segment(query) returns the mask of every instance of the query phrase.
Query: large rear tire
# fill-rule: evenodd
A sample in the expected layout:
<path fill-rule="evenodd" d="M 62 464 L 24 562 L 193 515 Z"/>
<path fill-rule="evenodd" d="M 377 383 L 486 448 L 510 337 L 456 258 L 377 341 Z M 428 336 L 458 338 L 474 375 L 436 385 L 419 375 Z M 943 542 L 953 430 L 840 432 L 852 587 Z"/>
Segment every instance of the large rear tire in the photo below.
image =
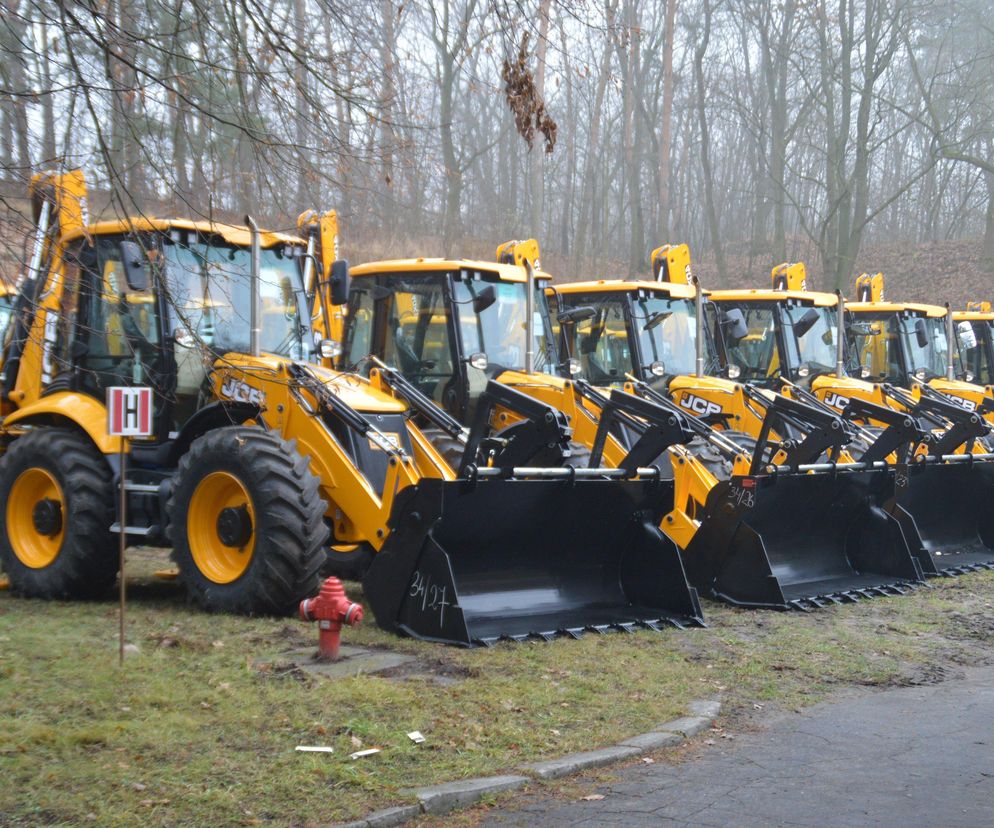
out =
<path fill-rule="evenodd" d="M 90 598 L 103 594 L 114 584 L 118 570 L 118 551 L 110 528 L 114 518 L 114 493 L 111 470 L 103 456 L 85 435 L 66 428 L 40 427 L 14 440 L 0 462 L 0 558 L 14 590 L 26 596 L 44 598 Z"/>
<path fill-rule="evenodd" d="M 457 439 L 438 428 L 423 428 L 422 432 L 451 467 L 453 471 L 457 471 L 461 462 L 465 449 L 465 445 Z"/>
<path fill-rule="evenodd" d="M 167 533 L 174 546 L 173 556 L 190 598 L 207 610 L 241 614 L 278 615 L 292 611 L 297 603 L 317 590 L 320 570 L 325 561 L 328 529 L 324 519 L 325 503 L 319 493 L 319 480 L 310 472 L 308 462 L 291 443 L 256 426 L 221 427 L 195 440 L 181 460 L 167 508 L 169 519 Z"/>

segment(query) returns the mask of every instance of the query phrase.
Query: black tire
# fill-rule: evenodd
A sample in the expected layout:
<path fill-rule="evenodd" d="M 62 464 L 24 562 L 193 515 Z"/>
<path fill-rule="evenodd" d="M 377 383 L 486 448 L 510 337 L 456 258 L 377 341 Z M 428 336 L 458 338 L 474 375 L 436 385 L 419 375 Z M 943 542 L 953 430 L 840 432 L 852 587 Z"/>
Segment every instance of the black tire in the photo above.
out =
<path fill-rule="evenodd" d="M 70 429 L 50 427 L 39 427 L 13 441 L 0 461 L 0 559 L 15 591 L 26 596 L 52 599 L 65 598 L 91 598 L 104 594 L 115 582 L 119 566 L 118 546 L 110 529 L 114 519 L 114 490 L 111 471 L 104 457 L 85 435 Z M 10 536 L 16 532 L 37 532 L 39 538 L 56 538 L 56 533 L 40 533 L 30 515 L 19 509 L 20 519 L 7 512 L 16 502 L 11 500 L 12 490 L 24 473 L 32 469 L 47 472 L 57 483 L 63 499 L 57 509 L 61 535 L 55 556 L 47 565 L 29 566 L 20 557 Z M 18 520 L 22 527 L 8 525 L 8 518 Z"/>
<path fill-rule="evenodd" d="M 451 467 L 453 471 L 457 471 L 461 462 L 465 449 L 464 444 L 438 428 L 423 428 L 422 432 Z"/>
<path fill-rule="evenodd" d="M 296 445 L 258 427 L 234 426 L 218 428 L 195 440 L 180 461 L 167 508 L 168 518 L 167 534 L 173 545 L 173 556 L 190 598 L 206 610 L 239 614 L 282 615 L 293 611 L 300 600 L 317 592 L 320 571 L 325 562 L 329 530 L 324 518 L 326 504 L 320 495 L 318 478 L 311 473 L 307 459 L 296 450 Z M 201 481 L 219 471 L 235 477 L 248 494 L 255 521 L 249 528 L 254 545 L 250 562 L 237 578 L 222 584 L 204 574 L 195 560 L 187 530 L 187 521 L 192 499 Z"/>

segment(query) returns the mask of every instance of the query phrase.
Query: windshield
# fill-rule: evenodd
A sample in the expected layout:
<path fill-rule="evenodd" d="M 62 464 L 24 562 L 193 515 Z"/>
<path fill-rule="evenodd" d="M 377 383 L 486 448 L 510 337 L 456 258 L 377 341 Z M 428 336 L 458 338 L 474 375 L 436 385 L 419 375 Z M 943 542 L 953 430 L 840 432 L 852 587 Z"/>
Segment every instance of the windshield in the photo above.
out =
<path fill-rule="evenodd" d="M 163 246 L 166 280 L 177 329 L 188 331 L 219 355 L 228 352 L 248 353 L 250 349 L 251 291 L 251 254 L 249 249 L 220 243 L 198 240 L 185 244 L 167 242 Z M 260 271 L 261 318 L 260 323 L 260 350 L 297 360 L 307 360 L 311 349 L 298 313 L 298 303 L 304 294 L 297 262 L 291 251 L 281 247 L 261 250 Z"/>
<path fill-rule="evenodd" d="M 640 352 L 643 363 L 640 373 L 644 376 L 652 365 L 661 364 L 666 376 L 695 374 L 697 326 L 693 300 L 683 299 L 670 299 L 657 296 L 644 298 L 636 297 L 633 302 L 633 325 L 638 334 Z M 711 356 L 710 344 L 705 336 L 705 360 L 709 360 Z"/>
<path fill-rule="evenodd" d="M 985 385 L 994 384 L 994 366 L 991 346 L 992 338 L 992 320 L 973 320 L 956 322 L 956 332 L 958 356 L 964 371 L 963 378 L 967 381 Z"/>
<path fill-rule="evenodd" d="M 837 334 L 836 313 L 834 309 L 827 307 L 800 306 L 784 306 L 785 341 L 790 353 L 791 370 L 802 365 L 809 369 L 808 378 L 815 374 L 834 371 L 836 356 L 836 338 Z"/>
<path fill-rule="evenodd" d="M 696 367 L 695 347 L 697 330 L 694 302 L 687 299 L 672 299 L 657 295 L 597 292 L 589 294 L 561 294 L 560 300 L 565 308 L 591 308 L 595 314 L 565 328 L 570 336 L 570 355 L 579 360 L 582 376 L 595 385 L 622 387 L 629 372 L 648 382 L 659 382 L 661 378 L 694 374 Z M 632 347 L 626 315 L 629 300 L 631 300 L 631 323 L 637 337 L 638 348 Z M 710 339 L 705 335 L 704 352 L 706 363 L 714 362 L 714 350 Z"/>
<path fill-rule="evenodd" d="M 722 303 L 722 309 L 726 310 L 735 306 L 744 314 L 746 333 L 739 340 L 726 335 L 727 359 L 729 364 L 737 366 L 740 372 L 739 377 L 742 381 L 764 381 L 778 372 L 780 364 L 776 340 L 774 307 L 768 306 L 759 306 L 753 303 L 744 303 L 740 305 L 733 305 Z"/>
<path fill-rule="evenodd" d="M 15 293 L 11 292 L 0 296 L 0 340 L 6 340 L 6 331 L 12 315 L 13 304 L 16 297 Z"/>
<path fill-rule="evenodd" d="M 594 310 L 593 316 L 564 326 L 563 331 L 570 337 L 569 354 L 580 361 L 580 375 L 595 385 L 607 387 L 613 385 L 621 386 L 625 381 L 625 374 L 638 371 L 629 345 L 627 322 L 625 318 L 625 296 L 560 294 L 560 299 L 565 308 L 588 307 Z"/>
<path fill-rule="evenodd" d="M 913 373 L 924 372 L 926 378 L 945 376 L 948 353 L 948 344 L 944 319 L 940 317 L 924 317 L 905 315 L 899 318 L 898 329 L 905 356 L 906 369 Z"/>
<path fill-rule="evenodd" d="M 851 315 L 847 323 L 847 335 L 859 364 L 861 377 L 872 382 L 881 382 L 885 381 L 903 385 L 906 378 L 902 365 L 897 317 L 892 314 L 874 314 L 859 313 Z"/>
<path fill-rule="evenodd" d="M 493 369 L 524 369 L 526 344 L 526 283 L 494 282 L 462 275 L 454 284 L 454 295 L 458 325 L 466 357 L 479 353 L 486 354 L 488 363 Z M 534 330 L 534 371 L 552 373 L 555 368 L 551 332 L 545 307 L 544 292 L 536 285 L 533 322 Z M 474 307 L 474 302 L 486 289 L 494 291 L 495 301 L 478 311 Z"/>

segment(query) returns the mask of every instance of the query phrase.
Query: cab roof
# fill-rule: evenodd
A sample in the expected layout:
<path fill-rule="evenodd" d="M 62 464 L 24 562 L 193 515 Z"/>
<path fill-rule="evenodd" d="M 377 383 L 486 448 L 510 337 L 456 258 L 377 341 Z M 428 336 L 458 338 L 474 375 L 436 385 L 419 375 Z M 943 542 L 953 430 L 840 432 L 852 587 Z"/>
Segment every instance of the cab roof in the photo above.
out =
<path fill-rule="evenodd" d="M 631 281 L 616 279 L 565 283 L 548 286 L 546 290 L 567 294 L 599 292 L 610 293 L 630 293 L 639 290 L 662 293 L 674 298 L 693 298 L 696 294 L 695 288 L 691 285 L 668 282 L 645 281 L 641 280 Z"/>
<path fill-rule="evenodd" d="M 417 258 L 393 259 L 369 262 L 350 268 L 350 274 L 353 278 L 386 273 L 411 272 L 427 272 L 474 270 L 495 274 L 500 281 L 523 283 L 527 281 L 526 268 L 516 265 L 465 259 L 456 259 L 419 257 Z M 541 271 L 535 271 L 535 278 L 541 280 L 551 280 L 551 275 Z"/>
<path fill-rule="evenodd" d="M 964 311 L 953 311 L 953 317 L 955 321 L 994 321 L 994 312 Z"/>
<path fill-rule="evenodd" d="M 183 219 L 163 219 L 148 217 L 134 217 L 125 219 L 104 221 L 73 229 L 65 234 L 63 238 L 68 241 L 85 235 L 107 235 L 134 232 L 164 232 L 173 229 L 220 235 L 226 242 L 235 246 L 248 247 L 251 243 L 251 233 L 246 226 L 214 222 Z M 260 231 L 260 243 L 263 248 L 270 248 L 279 244 L 304 245 L 304 240 L 297 236 L 276 232 Z"/>
<path fill-rule="evenodd" d="M 832 293 L 812 291 L 782 290 L 775 290 L 771 288 L 763 289 L 733 289 L 713 290 L 709 292 L 710 298 L 715 301 L 737 301 L 776 302 L 785 299 L 792 299 L 822 307 L 836 307 L 838 298 Z"/>
<path fill-rule="evenodd" d="M 946 309 L 942 306 L 914 303 L 868 302 L 846 302 L 846 309 L 856 313 L 894 313 L 906 311 L 929 317 L 945 317 Z"/>

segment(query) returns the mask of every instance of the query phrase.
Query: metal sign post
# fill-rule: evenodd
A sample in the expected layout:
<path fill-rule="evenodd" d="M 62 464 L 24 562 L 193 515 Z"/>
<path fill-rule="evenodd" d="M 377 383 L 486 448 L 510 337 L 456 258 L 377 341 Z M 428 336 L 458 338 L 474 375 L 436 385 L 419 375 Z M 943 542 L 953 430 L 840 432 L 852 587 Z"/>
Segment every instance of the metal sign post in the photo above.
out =
<path fill-rule="evenodd" d="M 125 607 L 126 599 L 125 554 L 127 543 L 127 507 L 126 472 L 128 437 L 146 437 L 152 435 L 152 389 L 147 387 L 109 387 L 107 391 L 108 435 L 120 437 L 119 458 L 119 490 L 120 494 L 118 523 L 119 531 L 119 664 L 123 665 L 125 637 Z"/>

